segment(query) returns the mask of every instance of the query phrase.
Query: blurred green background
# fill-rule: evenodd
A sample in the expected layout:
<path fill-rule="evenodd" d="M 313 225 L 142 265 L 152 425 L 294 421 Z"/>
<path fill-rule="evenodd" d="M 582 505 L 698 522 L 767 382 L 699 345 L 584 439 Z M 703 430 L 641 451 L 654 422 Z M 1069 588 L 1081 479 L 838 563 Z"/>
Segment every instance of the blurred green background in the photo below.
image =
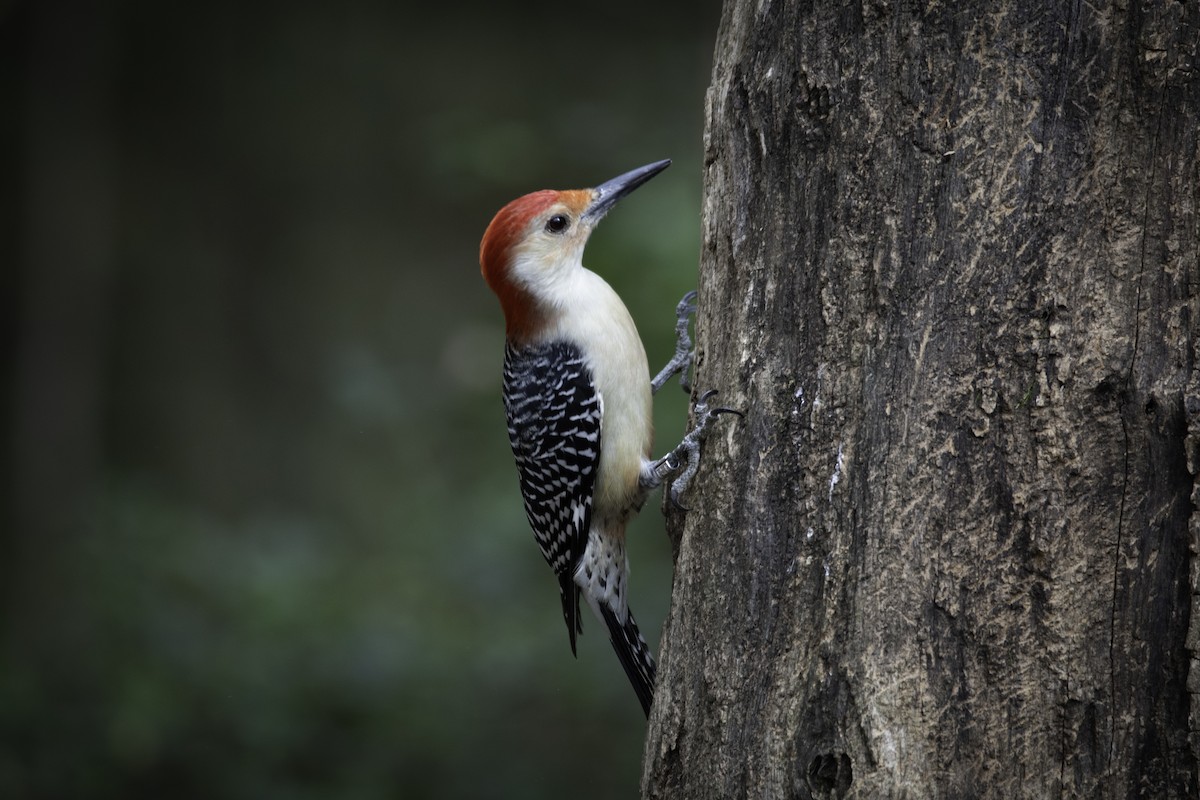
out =
<path fill-rule="evenodd" d="M 530 189 L 584 187 L 664 156 L 676 164 L 625 202 L 599 229 L 585 259 L 626 297 L 656 369 L 672 352 L 672 306 L 697 279 L 703 105 L 719 13 L 718 3 L 510 4 L 288 3 L 0 2 L 0 344 L 3 348 L 3 507 L 0 511 L 0 798 L 574 798 L 635 796 L 645 722 L 598 624 L 587 617 L 578 660 L 571 658 L 553 578 L 536 549 L 522 512 L 499 399 L 502 315 L 478 274 L 478 241 L 493 212 Z M 654 644 L 670 599 L 670 557 L 656 495 L 631 531 L 632 605 Z M 675 388 L 656 402 L 659 452 L 683 432 L 687 398 Z"/>

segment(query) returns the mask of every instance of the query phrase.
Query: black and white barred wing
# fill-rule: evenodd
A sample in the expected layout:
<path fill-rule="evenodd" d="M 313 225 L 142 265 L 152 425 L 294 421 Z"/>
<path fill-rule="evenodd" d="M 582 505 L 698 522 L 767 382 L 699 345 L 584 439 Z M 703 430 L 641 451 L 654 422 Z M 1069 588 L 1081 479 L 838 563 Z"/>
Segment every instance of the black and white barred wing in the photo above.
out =
<path fill-rule="evenodd" d="M 601 440 L 602 401 L 578 347 L 562 342 L 532 347 L 506 347 L 503 389 L 510 441 L 515 457 L 526 514 L 543 555 L 559 578 L 564 616 L 574 653 L 576 633 L 581 631 L 578 590 L 572 578 L 586 547 Z"/>

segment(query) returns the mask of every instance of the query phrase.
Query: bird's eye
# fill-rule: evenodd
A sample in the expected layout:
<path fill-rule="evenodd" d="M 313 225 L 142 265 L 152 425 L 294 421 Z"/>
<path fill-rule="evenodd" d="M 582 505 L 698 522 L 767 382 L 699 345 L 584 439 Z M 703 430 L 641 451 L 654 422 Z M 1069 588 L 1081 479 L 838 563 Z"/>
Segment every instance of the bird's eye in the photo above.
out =
<path fill-rule="evenodd" d="M 547 221 L 545 227 L 546 231 L 553 234 L 559 234 L 565 232 L 570 225 L 570 218 L 562 214 L 557 214 L 550 217 Z"/>

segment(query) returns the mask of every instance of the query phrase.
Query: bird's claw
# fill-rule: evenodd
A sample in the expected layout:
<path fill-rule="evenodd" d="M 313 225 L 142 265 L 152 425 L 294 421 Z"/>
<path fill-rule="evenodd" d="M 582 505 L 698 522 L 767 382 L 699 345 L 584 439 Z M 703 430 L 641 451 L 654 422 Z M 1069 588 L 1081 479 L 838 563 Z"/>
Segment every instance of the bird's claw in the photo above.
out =
<path fill-rule="evenodd" d="M 709 408 L 708 401 L 717 394 L 717 390 L 708 390 L 698 397 L 693 407 L 696 422 L 677 447 L 657 462 L 654 471 L 656 485 L 668 476 L 678 472 L 677 476 L 670 484 L 667 491 L 667 497 L 673 507 L 685 511 L 689 510 L 680 503 L 679 499 L 689 486 L 692 479 L 698 470 L 702 443 L 714 418 L 722 414 L 733 414 L 744 418 L 744 413 L 736 409 L 721 407 Z"/>
<path fill-rule="evenodd" d="M 706 402 L 717 394 L 719 390 L 711 389 L 702 394 L 697 400 L 694 409 L 696 414 L 705 418 L 702 423 L 697 424 L 707 427 L 708 421 L 707 417 L 713 417 L 722 414 L 734 414 L 741 418 L 745 418 L 745 413 L 737 409 L 726 407 L 719 407 L 709 408 Z"/>
<path fill-rule="evenodd" d="M 697 290 L 691 290 L 684 295 L 677 305 L 676 312 L 677 320 L 685 320 L 696 311 L 697 307 L 694 301 L 698 295 Z"/>
<path fill-rule="evenodd" d="M 692 290 L 685 294 L 676 307 L 676 318 L 675 330 L 677 339 L 675 353 L 667 364 L 651 381 L 652 393 L 657 393 L 671 377 L 678 373 L 680 377 L 680 386 L 690 394 L 691 388 L 688 372 L 693 363 L 695 351 L 688 330 L 690 317 L 698 310 L 695 301 L 698 292 Z"/>

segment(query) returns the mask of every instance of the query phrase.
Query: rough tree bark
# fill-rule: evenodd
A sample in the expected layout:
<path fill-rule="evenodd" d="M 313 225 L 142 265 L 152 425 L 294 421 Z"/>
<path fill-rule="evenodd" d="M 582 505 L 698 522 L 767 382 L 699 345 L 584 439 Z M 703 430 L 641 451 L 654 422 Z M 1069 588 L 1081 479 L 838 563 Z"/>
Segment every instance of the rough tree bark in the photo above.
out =
<path fill-rule="evenodd" d="M 677 544 L 676 578 L 645 754 L 642 794 L 652 798 L 811 797 L 1197 797 L 1200 742 L 1195 490 L 1200 458 L 1200 381 L 1195 370 L 1200 182 L 1198 155 L 1200 13 L 1195 2 L 815 3 L 731 0 L 724 10 L 708 102 L 698 384 L 749 413 L 712 436 Z"/>

